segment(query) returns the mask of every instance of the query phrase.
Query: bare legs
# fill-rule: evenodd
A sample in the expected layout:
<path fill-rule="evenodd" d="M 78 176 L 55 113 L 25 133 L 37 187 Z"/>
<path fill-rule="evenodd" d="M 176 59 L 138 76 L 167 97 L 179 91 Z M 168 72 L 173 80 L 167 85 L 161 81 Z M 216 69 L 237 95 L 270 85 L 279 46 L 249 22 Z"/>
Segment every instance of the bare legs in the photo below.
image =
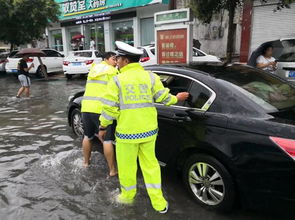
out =
<path fill-rule="evenodd" d="M 24 90 L 27 98 L 28 97 L 30 96 L 30 87 L 25 87 L 25 90 Z"/>
<path fill-rule="evenodd" d="M 28 97 L 30 96 L 30 87 L 25 87 L 23 86 L 18 90 L 17 97 L 20 97 L 21 96 L 24 91 L 25 93 L 27 98 Z"/>
<path fill-rule="evenodd" d="M 83 164 L 86 169 L 89 165 L 90 157 L 91 157 L 91 153 L 92 145 L 91 140 L 90 140 L 86 137 L 84 137 L 83 140 L 82 145 L 84 158 L 84 162 Z"/>
<path fill-rule="evenodd" d="M 113 145 L 111 141 L 106 141 L 103 143 L 104 155 L 107 161 L 109 169 L 109 174 L 110 176 L 114 176 L 117 175 L 117 171 L 115 167 L 115 162 L 114 149 Z"/>

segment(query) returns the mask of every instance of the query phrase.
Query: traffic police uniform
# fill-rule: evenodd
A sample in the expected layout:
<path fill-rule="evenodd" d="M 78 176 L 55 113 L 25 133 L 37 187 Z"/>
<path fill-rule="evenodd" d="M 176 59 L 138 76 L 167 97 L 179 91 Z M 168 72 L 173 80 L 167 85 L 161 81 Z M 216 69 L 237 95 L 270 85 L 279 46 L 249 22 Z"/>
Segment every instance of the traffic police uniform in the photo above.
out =
<path fill-rule="evenodd" d="M 104 60 L 99 64 L 92 64 L 87 80 L 86 87 L 81 106 L 82 117 L 84 129 L 84 133 L 87 138 L 91 140 L 98 133 L 99 125 L 99 117 L 101 113 L 103 103 L 108 104 L 107 100 L 103 99 L 105 92 L 106 94 L 107 85 L 110 80 L 113 77 L 117 75 L 118 71 L 116 68 L 108 64 Z M 108 134 L 110 140 L 111 138 L 111 128 L 108 128 Z"/>
<path fill-rule="evenodd" d="M 155 155 L 155 144 L 158 131 L 157 112 L 153 102 L 161 103 L 168 105 L 177 103 L 177 98 L 169 93 L 169 89 L 165 88 L 160 80 L 160 77 L 153 73 L 145 70 L 139 63 L 131 63 L 120 69 L 120 74 L 111 79 L 108 85 L 108 90 L 104 98 L 109 102 L 104 104 L 100 120 L 101 126 L 105 127 L 112 124 L 113 120 L 117 120 L 116 134 L 116 153 L 119 176 L 119 180 L 121 185 L 121 193 L 118 198 L 120 202 L 127 203 L 132 203 L 136 193 L 137 158 L 138 158 L 146 186 L 153 208 L 159 212 L 168 208 L 168 202 L 164 199 L 161 188 L 161 175 L 159 163 Z M 119 48 L 118 53 L 122 56 L 127 55 L 140 56 L 142 51 L 122 42 L 116 42 L 117 47 Z"/>

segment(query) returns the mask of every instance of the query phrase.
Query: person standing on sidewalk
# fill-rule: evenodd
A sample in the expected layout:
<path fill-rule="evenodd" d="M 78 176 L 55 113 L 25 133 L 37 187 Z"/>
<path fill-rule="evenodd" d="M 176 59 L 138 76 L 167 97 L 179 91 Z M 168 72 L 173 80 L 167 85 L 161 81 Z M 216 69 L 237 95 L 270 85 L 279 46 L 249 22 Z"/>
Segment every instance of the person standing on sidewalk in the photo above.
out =
<path fill-rule="evenodd" d="M 116 136 L 116 151 L 119 179 L 121 187 L 121 193 L 118 197 L 118 202 L 128 204 L 132 203 L 136 194 L 137 159 L 138 157 L 148 194 L 150 198 L 153 208 L 160 213 L 165 214 L 168 210 L 168 204 L 163 196 L 161 186 L 161 173 L 158 161 L 155 155 L 155 144 L 158 131 L 157 115 L 157 111 L 154 105 L 154 102 L 170 105 L 177 103 L 177 101 L 183 101 L 187 99 L 189 95 L 187 92 L 178 93 L 176 97 L 169 93 L 169 89 L 165 88 L 157 75 L 151 72 L 145 71 L 143 67 L 139 64 L 139 59 L 143 52 L 138 49 L 120 41 L 115 42 L 118 49 L 117 62 L 120 72 L 120 74 L 116 76 L 109 82 L 107 92 L 105 96 L 106 101 L 103 106 L 100 118 L 100 126 L 99 139 L 104 140 L 106 127 L 113 123 L 117 119 Z"/>
<path fill-rule="evenodd" d="M 23 58 L 19 60 L 18 65 L 18 78 L 21 84 L 21 88 L 19 89 L 17 94 L 16 97 L 19 98 L 20 98 L 23 92 L 25 92 L 27 98 L 28 97 L 30 96 L 30 90 L 31 82 L 29 76 L 29 72 L 34 66 L 33 62 L 28 69 L 27 63 L 29 56 L 25 55 L 27 56 L 23 56 Z"/>
<path fill-rule="evenodd" d="M 93 64 L 88 75 L 86 87 L 82 102 L 81 110 L 82 114 L 82 119 L 84 130 L 84 136 L 82 144 L 84 159 L 84 167 L 88 167 L 90 161 L 92 146 L 92 142 L 91 142 L 95 135 L 97 135 L 99 130 L 99 117 L 101 113 L 103 103 L 105 103 L 104 94 L 105 94 L 108 82 L 115 76 L 117 75 L 118 71 L 115 67 L 116 65 L 116 57 L 114 52 L 106 52 L 104 55 L 104 61 L 99 64 Z M 114 129 L 111 125 L 107 129 L 107 138 L 103 142 L 104 154 L 106 158 L 109 168 L 109 175 L 114 177 L 117 173 L 115 166 L 115 160 L 113 143 L 114 139 Z"/>

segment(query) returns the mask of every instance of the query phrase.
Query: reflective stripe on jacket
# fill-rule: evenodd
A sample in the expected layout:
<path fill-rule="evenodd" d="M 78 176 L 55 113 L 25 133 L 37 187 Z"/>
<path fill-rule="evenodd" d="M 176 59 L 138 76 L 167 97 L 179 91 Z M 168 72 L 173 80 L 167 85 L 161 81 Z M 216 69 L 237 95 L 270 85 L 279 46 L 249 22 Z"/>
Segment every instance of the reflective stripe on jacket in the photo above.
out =
<path fill-rule="evenodd" d="M 154 102 L 162 103 L 166 105 L 169 105 L 177 103 L 177 98 L 169 93 L 169 89 L 164 87 L 159 76 L 151 72 L 145 71 L 139 63 L 131 63 L 122 68 L 119 75 L 115 76 L 109 83 L 107 92 L 104 98 L 110 103 L 104 104 L 100 120 L 102 126 L 106 126 L 112 123 L 113 120 L 117 119 L 117 124 L 116 133 L 117 141 L 133 143 L 138 143 L 151 140 L 156 137 L 158 129 L 157 116 L 157 111 L 154 105 Z"/>
<path fill-rule="evenodd" d="M 81 105 L 81 111 L 84 112 L 94 113 L 101 114 L 102 108 L 102 103 L 104 103 L 108 104 L 108 102 L 103 98 L 106 92 L 108 82 L 115 76 L 117 75 L 118 71 L 115 67 L 109 65 L 104 61 L 99 64 L 93 64 L 91 67 L 87 80 L 86 87 Z"/>

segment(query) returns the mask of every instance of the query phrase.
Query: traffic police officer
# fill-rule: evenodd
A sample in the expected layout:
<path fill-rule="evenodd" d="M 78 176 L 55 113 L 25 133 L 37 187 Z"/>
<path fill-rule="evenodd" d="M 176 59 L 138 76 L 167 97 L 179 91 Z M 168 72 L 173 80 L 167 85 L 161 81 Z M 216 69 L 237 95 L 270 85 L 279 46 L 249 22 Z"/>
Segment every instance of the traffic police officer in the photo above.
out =
<path fill-rule="evenodd" d="M 160 213 L 166 213 L 168 210 L 168 204 L 163 196 L 161 188 L 161 176 L 159 164 L 155 155 L 155 143 L 158 130 L 157 115 L 157 111 L 154 105 L 154 102 L 162 103 L 166 105 L 171 105 L 187 99 L 189 95 L 187 92 L 179 93 L 175 96 L 171 95 L 168 89 L 163 87 L 159 77 L 155 74 L 147 71 L 138 63 L 141 55 L 142 51 L 123 42 L 115 41 L 118 51 L 117 64 L 121 73 L 109 81 L 107 93 L 104 97 L 108 103 L 104 104 L 100 120 L 100 127 L 99 138 L 103 140 L 105 133 L 105 129 L 108 125 L 112 124 L 113 120 L 117 120 L 116 135 L 116 151 L 119 179 L 121 186 L 121 193 L 117 200 L 122 203 L 132 203 L 136 193 L 137 158 L 139 158 L 140 167 L 141 167 L 147 191 L 154 209 Z"/>
<path fill-rule="evenodd" d="M 82 145 L 83 149 L 84 159 L 84 166 L 88 168 L 91 154 L 91 150 L 92 146 L 91 140 L 98 134 L 99 124 L 99 117 L 101 113 L 102 107 L 102 103 L 106 102 L 106 105 L 108 102 L 103 98 L 106 91 L 108 81 L 113 77 L 117 75 L 118 71 L 115 67 L 116 65 L 116 57 L 114 52 L 107 52 L 104 56 L 104 61 L 99 64 L 93 64 L 88 75 L 86 87 L 82 102 L 82 106 L 81 108 L 82 114 L 82 118 L 84 129 L 84 137 Z M 111 126 L 108 129 L 108 136 L 103 143 L 104 150 L 104 154 L 107 160 L 110 172 L 110 176 L 116 175 L 114 152 L 112 143 L 112 139 L 114 139 L 114 135 L 112 136 L 112 129 L 114 134 L 114 130 Z"/>

